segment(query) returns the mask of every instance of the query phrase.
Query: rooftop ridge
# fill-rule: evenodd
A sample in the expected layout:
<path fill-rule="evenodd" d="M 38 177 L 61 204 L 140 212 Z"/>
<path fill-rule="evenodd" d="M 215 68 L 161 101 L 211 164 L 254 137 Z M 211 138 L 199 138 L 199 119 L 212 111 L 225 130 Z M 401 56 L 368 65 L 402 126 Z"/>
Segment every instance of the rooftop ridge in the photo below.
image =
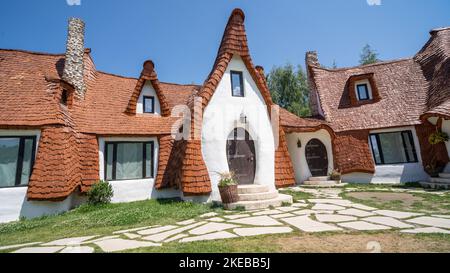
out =
<path fill-rule="evenodd" d="M 362 68 L 373 67 L 383 65 L 396 63 L 400 62 L 404 62 L 413 60 L 412 56 L 407 58 L 403 58 L 385 61 L 381 61 L 376 63 L 363 65 L 346 67 L 338 68 L 335 69 L 323 67 L 313 66 L 313 68 L 318 69 L 319 69 L 331 72 L 337 72 L 349 70 L 354 69 Z"/>

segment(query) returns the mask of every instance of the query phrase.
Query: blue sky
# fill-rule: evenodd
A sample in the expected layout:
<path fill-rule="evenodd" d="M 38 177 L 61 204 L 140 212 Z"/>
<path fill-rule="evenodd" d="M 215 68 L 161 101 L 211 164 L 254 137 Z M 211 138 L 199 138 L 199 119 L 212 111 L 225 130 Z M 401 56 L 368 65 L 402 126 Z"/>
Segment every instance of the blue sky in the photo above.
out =
<path fill-rule="evenodd" d="M 86 47 L 90 47 L 97 69 L 108 72 L 128 76 L 137 77 L 141 71 L 143 60 L 150 59 L 154 60 L 160 81 L 183 83 L 202 83 L 211 69 L 226 22 L 233 8 L 241 7 L 246 15 L 246 28 L 252 57 L 255 64 L 264 66 L 267 72 L 275 65 L 282 65 L 288 62 L 303 65 L 305 52 L 309 50 L 317 50 L 321 64 L 330 66 L 335 59 L 338 66 L 352 66 L 358 63 L 360 50 L 367 42 L 379 52 L 381 59 L 385 60 L 409 57 L 415 54 L 429 38 L 429 29 L 450 25 L 450 1 L 444 0 L 216 0 L 81 0 L 81 5 L 69 6 L 66 0 L 10 0 L 1 2 L 0 15 L 0 48 L 11 48 L 56 53 L 64 52 L 68 17 L 81 17 L 86 23 Z M 381 2 L 381 5 L 370 5 L 366 2 Z"/>

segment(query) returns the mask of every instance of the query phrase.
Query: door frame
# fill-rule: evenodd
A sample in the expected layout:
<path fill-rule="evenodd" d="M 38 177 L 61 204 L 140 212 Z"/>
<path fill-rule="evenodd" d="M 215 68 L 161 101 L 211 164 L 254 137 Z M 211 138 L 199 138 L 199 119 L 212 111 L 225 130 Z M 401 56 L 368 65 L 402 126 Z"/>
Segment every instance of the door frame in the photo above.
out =
<path fill-rule="evenodd" d="M 304 153 L 306 164 L 310 173 L 312 177 L 319 176 L 328 176 L 330 160 L 327 147 L 323 141 L 318 138 L 314 137 L 310 139 L 309 139 L 306 144 L 305 146 Z M 312 173 L 310 164 L 308 163 L 307 154 L 307 146 L 313 141 L 318 141 L 323 147 L 325 152 L 326 160 L 326 171 L 325 175 L 315 175 Z"/>
<path fill-rule="evenodd" d="M 225 147 L 226 145 L 225 150 L 227 162 L 228 169 L 229 171 L 233 171 L 230 167 L 229 153 L 228 142 L 229 141 L 251 141 L 253 147 L 250 147 L 250 150 L 253 150 L 253 155 L 252 153 L 253 159 L 253 180 L 247 183 L 239 183 L 239 181 L 238 180 L 239 185 L 251 185 L 255 184 L 256 177 L 257 163 L 258 165 L 257 154 L 257 147 L 256 142 L 250 133 L 248 129 L 248 128 L 240 126 L 235 126 L 228 135 L 226 140 Z M 235 139 L 235 136 L 234 135 L 237 129 L 242 129 L 245 133 L 245 135 L 244 140 Z M 234 139 L 232 140 L 230 138 L 231 135 L 233 135 Z M 247 138 L 248 135 L 248 140 Z"/>

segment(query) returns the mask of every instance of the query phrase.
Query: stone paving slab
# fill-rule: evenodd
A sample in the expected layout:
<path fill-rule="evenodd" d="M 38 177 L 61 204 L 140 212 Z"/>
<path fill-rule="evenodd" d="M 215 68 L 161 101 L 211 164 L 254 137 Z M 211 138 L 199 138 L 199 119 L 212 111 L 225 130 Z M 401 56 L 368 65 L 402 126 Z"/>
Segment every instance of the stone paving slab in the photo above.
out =
<path fill-rule="evenodd" d="M 440 228 L 432 227 L 427 227 L 423 228 L 418 228 L 414 229 L 402 230 L 399 232 L 407 233 L 411 233 L 415 234 L 420 233 L 439 233 L 450 234 L 450 232 L 449 230 L 445 230 Z"/>
<path fill-rule="evenodd" d="M 284 212 L 274 209 L 270 210 L 266 210 L 253 213 L 251 214 L 256 216 L 263 215 L 267 215 L 280 214 Z"/>
<path fill-rule="evenodd" d="M 143 247 L 160 246 L 162 245 L 157 243 L 139 241 L 133 240 L 129 240 L 117 238 L 116 239 L 112 239 L 100 241 L 96 242 L 95 244 L 99 246 L 103 251 L 108 252 L 112 252 L 121 251 L 139 248 Z"/>
<path fill-rule="evenodd" d="M 361 231 L 380 230 L 384 230 L 391 229 L 391 227 L 375 224 L 370 223 L 363 221 L 356 221 L 352 222 L 348 222 L 338 223 L 338 225 L 342 227 L 349 228 Z"/>
<path fill-rule="evenodd" d="M 190 219 L 183 221 L 175 223 L 178 225 L 188 225 L 196 222 L 195 219 Z"/>
<path fill-rule="evenodd" d="M 188 237 L 190 235 L 182 233 L 180 234 L 178 234 L 169 238 L 164 241 L 166 243 L 178 240 L 182 238 Z"/>
<path fill-rule="evenodd" d="M 123 235 L 130 239 L 135 239 L 140 237 L 142 236 L 134 233 L 123 233 Z"/>
<path fill-rule="evenodd" d="M 147 235 L 154 234 L 162 232 L 173 229 L 177 228 L 177 226 L 171 225 L 166 225 L 168 226 L 164 226 L 147 229 L 136 232 L 141 235 Z"/>
<path fill-rule="evenodd" d="M 100 237 L 96 239 L 85 241 L 84 241 L 80 244 L 89 244 L 94 243 L 100 241 L 106 240 L 115 239 L 120 237 L 120 235 L 110 235 L 112 236 L 108 236 Z"/>
<path fill-rule="evenodd" d="M 318 203 L 311 208 L 313 210 L 342 210 L 346 209 L 345 207 L 331 204 L 319 203 Z"/>
<path fill-rule="evenodd" d="M 204 218 L 217 216 L 219 214 L 215 212 L 208 212 L 210 213 L 206 213 L 199 216 L 199 217 Z"/>
<path fill-rule="evenodd" d="M 270 216 L 275 219 L 281 218 L 292 217 L 297 215 L 290 213 L 284 213 L 280 214 L 275 214 Z"/>
<path fill-rule="evenodd" d="M 291 212 L 297 215 L 303 215 L 320 214 L 332 214 L 335 212 L 333 211 L 317 210 L 306 209 L 302 210 Z"/>
<path fill-rule="evenodd" d="M 359 217 L 364 217 L 376 215 L 374 213 L 365 211 L 364 210 L 354 209 L 356 208 L 351 208 L 349 209 L 348 209 L 337 211 L 337 213 L 345 215 L 347 215 Z"/>
<path fill-rule="evenodd" d="M 1 250 L 14 249 L 22 247 L 31 246 L 39 244 L 41 244 L 44 242 L 30 242 L 32 243 L 17 244 L 13 245 L 1 246 L 0 249 Z"/>
<path fill-rule="evenodd" d="M 251 215 L 249 214 L 238 214 L 234 215 L 228 215 L 224 216 L 225 218 L 230 219 L 236 219 L 241 218 L 248 217 Z"/>
<path fill-rule="evenodd" d="M 277 210 L 279 210 L 283 212 L 290 212 L 295 210 L 299 210 L 299 208 L 297 207 L 288 206 L 284 207 L 278 207 Z"/>
<path fill-rule="evenodd" d="M 189 237 L 181 239 L 180 242 L 189 242 L 196 241 L 211 240 L 224 239 L 229 238 L 233 238 L 238 237 L 237 235 L 230 233 L 226 231 L 219 231 L 219 232 L 202 235 L 193 237 Z"/>
<path fill-rule="evenodd" d="M 399 219 L 404 219 L 416 216 L 424 215 L 422 213 L 404 212 L 400 211 L 388 210 L 375 210 L 374 212 L 380 215 L 391 217 Z"/>
<path fill-rule="evenodd" d="M 134 228 L 130 229 L 120 230 L 113 232 L 113 234 L 121 234 L 125 233 L 134 232 L 145 229 L 149 229 L 154 227 L 158 227 L 161 225 L 153 225 L 151 226 L 142 227 Z"/>
<path fill-rule="evenodd" d="M 231 220 L 229 222 L 241 224 L 251 225 L 260 226 L 278 226 L 283 224 L 274 219 L 268 216 L 252 216 L 254 217 L 243 218 L 239 219 Z"/>
<path fill-rule="evenodd" d="M 372 207 L 361 204 L 353 203 L 350 205 L 353 208 L 364 210 L 371 211 L 377 210 L 377 208 Z"/>
<path fill-rule="evenodd" d="M 303 231 L 308 232 L 314 232 L 333 231 L 342 230 L 341 228 L 331 225 L 312 220 L 307 216 L 298 216 L 294 217 L 280 219 L 287 223 Z"/>
<path fill-rule="evenodd" d="M 201 226 L 193 229 L 189 231 L 190 234 L 197 235 L 203 235 L 203 234 L 215 232 L 229 229 L 237 227 L 239 227 L 238 225 L 223 223 L 208 223 L 206 224 Z"/>
<path fill-rule="evenodd" d="M 205 224 L 207 222 L 198 222 L 193 224 L 175 229 L 174 229 L 160 233 L 155 234 L 145 237 L 141 238 L 144 240 L 148 240 L 158 242 L 162 241 L 171 236 L 177 234 L 194 228 L 201 225 Z"/>
<path fill-rule="evenodd" d="M 307 200 L 311 203 L 321 203 L 332 204 L 342 206 L 349 206 L 353 203 L 351 201 L 343 199 L 336 199 L 326 198 L 322 198 L 320 199 L 309 199 Z"/>
<path fill-rule="evenodd" d="M 344 215 L 328 214 L 318 214 L 314 216 L 316 217 L 316 219 L 321 222 L 327 222 L 336 223 L 340 222 L 353 221 L 357 220 L 357 218 L 353 216 Z"/>
<path fill-rule="evenodd" d="M 62 246 L 79 245 L 85 241 L 89 240 L 93 238 L 98 237 L 98 235 L 96 235 L 92 236 L 77 237 L 67 238 L 55 240 L 41 245 L 44 246 Z"/>
<path fill-rule="evenodd" d="M 450 215 L 435 214 L 431 215 L 433 217 L 447 218 L 450 219 Z"/>
<path fill-rule="evenodd" d="M 212 217 L 214 218 L 204 219 L 206 220 L 216 222 L 221 222 L 226 221 L 222 218 L 218 217 Z"/>
<path fill-rule="evenodd" d="M 373 217 L 362 218 L 361 220 L 377 224 L 388 226 L 396 228 L 413 228 L 414 226 L 400 221 L 394 218 L 383 216 L 371 216 Z"/>
<path fill-rule="evenodd" d="M 55 247 L 28 247 L 22 248 L 12 252 L 13 253 L 54 253 L 59 251 L 65 247 L 63 246 L 57 246 Z"/>
<path fill-rule="evenodd" d="M 427 216 L 423 216 L 421 217 L 415 218 L 407 220 L 405 221 L 412 223 L 428 226 L 430 226 L 444 228 L 450 229 L 450 219 L 446 219 L 434 217 Z"/>
<path fill-rule="evenodd" d="M 309 205 L 305 203 L 295 203 L 290 206 L 295 207 L 302 208 L 310 206 Z"/>
<path fill-rule="evenodd" d="M 94 252 L 94 248 L 93 247 L 85 246 L 70 246 L 65 248 L 59 253 L 92 253 Z"/>
<path fill-rule="evenodd" d="M 288 233 L 293 231 L 293 229 L 289 227 L 257 227 L 253 228 L 237 228 L 232 231 L 234 232 L 240 236 L 251 236 L 267 234 L 268 234 Z"/>

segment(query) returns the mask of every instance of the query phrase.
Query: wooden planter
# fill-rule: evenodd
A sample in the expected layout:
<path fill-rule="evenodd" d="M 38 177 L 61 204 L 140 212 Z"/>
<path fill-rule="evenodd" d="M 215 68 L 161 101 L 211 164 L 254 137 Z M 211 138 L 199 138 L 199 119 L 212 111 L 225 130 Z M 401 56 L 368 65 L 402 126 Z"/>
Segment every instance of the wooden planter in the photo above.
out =
<path fill-rule="evenodd" d="M 232 186 L 219 187 L 219 191 L 221 196 L 222 202 L 222 203 L 226 204 L 238 202 L 239 201 L 238 190 L 237 185 L 230 185 Z"/>

